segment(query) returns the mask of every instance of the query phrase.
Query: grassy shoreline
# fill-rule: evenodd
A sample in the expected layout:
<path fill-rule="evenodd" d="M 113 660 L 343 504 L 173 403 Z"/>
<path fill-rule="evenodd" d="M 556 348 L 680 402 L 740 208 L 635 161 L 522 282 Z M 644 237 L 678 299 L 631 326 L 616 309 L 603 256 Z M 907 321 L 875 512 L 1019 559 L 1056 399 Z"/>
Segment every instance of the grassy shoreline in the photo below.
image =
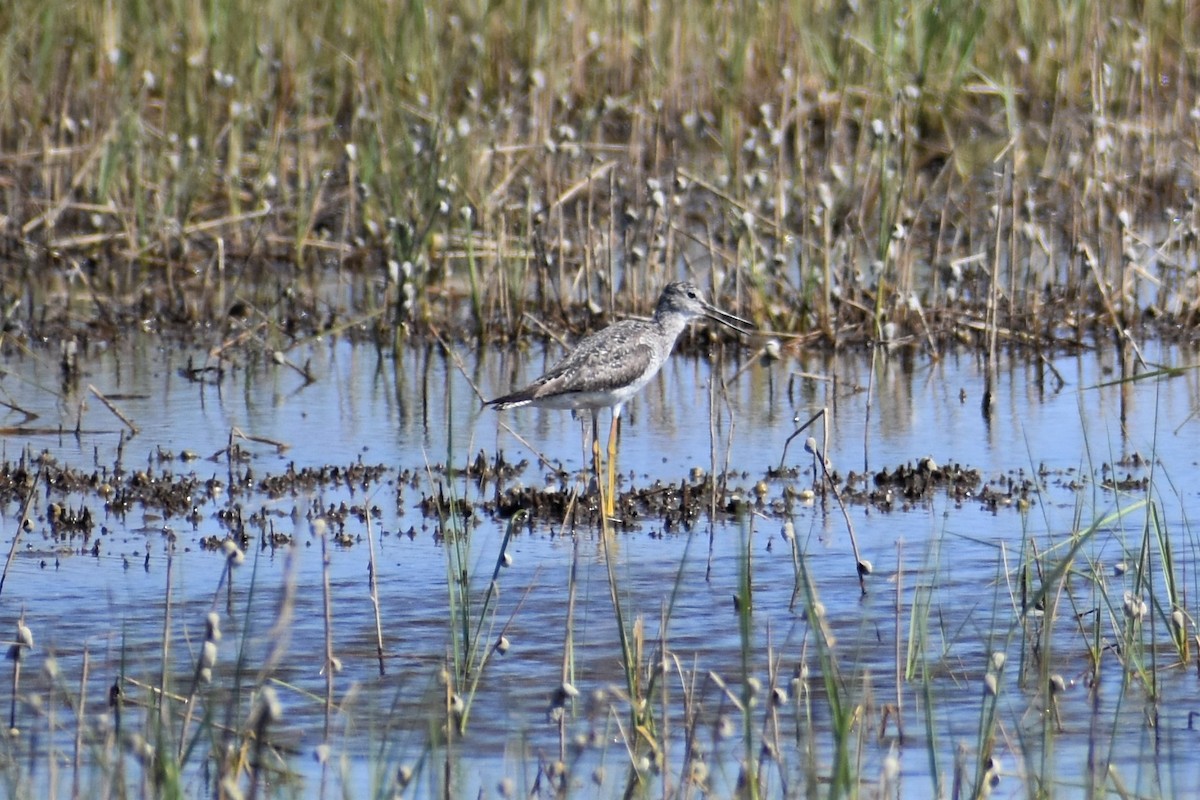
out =
<path fill-rule="evenodd" d="M 315 6 L 229 2 L 17 3 L 0 12 L 0 226 L 6 322 L 92 324 L 93 336 L 112 336 L 138 315 L 195 327 L 248 305 L 281 325 L 280 287 L 295 286 L 306 333 L 318 330 L 330 317 L 445 336 L 508 339 L 533 331 L 528 312 L 579 328 L 579 312 L 645 313 L 662 283 L 684 270 L 707 276 L 722 301 L 752 316 L 763 329 L 832 345 L 891 338 L 937 353 L 951 342 L 1001 340 L 1050 348 L 1127 335 L 1189 336 L 1198 314 L 1195 134 L 1199 125 L 1196 7 L 1185 3 L 967 4 L 950 14 L 938 4 L 769 3 L 692 8 L 681 4 L 337 3 Z"/>

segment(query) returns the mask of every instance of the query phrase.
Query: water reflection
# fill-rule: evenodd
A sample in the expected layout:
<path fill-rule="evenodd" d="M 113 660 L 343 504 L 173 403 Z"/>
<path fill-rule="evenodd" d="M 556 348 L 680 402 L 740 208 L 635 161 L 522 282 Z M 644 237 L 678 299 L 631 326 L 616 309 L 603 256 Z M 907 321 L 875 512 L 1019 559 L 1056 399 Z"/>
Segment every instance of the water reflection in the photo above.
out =
<path fill-rule="evenodd" d="M 329 339 L 288 357 L 310 365 L 314 383 L 264 357 L 231 364 L 218 385 L 190 382 L 180 371 L 205 356 L 137 338 L 83 354 L 84 385 L 62 388 L 54 361 L 35 352 L 9 359 L 6 402 L 37 414 L 42 433 L 7 436 L 6 460 L 44 451 L 83 470 L 167 472 L 228 480 L 323 465 L 382 464 L 387 477 L 367 486 L 321 485 L 272 498 L 257 492 L 236 499 L 244 519 L 260 513 L 247 561 L 222 585 L 223 559 L 200 549 L 200 537 L 226 535 L 229 497 L 198 501 L 199 524 L 138 509 L 124 517 L 109 513 L 95 494 L 36 493 L 33 529 L 22 535 L 2 596 L 14 619 L 23 609 L 43 658 L 50 653 L 75 681 L 89 656 L 88 708 L 102 717 L 106 687 L 122 675 L 157 681 L 164 627 L 171 630 L 170 671 L 190 676 L 208 608 L 222 612 L 230 649 L 221 651 L 217 680 L 232 686 L 237 646 L 251 682 L 283 631 L 289 647 L 274 671 L 298 768 L 310 782 L 322 779 L 308 755 L 322 741 L 324 624 L 321 546 L 310 524 L 314 514 L 342 503 L 371 505 L 386 673 L 378 675 L 365 524 L 349 518 L 345 545 L 330 550 L 329 577 L 334 606 L 333 649 L 343 665 L 334 685 L 343 709 L 334 746 L 352 757 L 348 780 L 366 785 L 382 742 L 396 762 L 417 762 L 445 691 L 439 682 L 457 634 L 447 602 L 448 528 L 419 512 L 420 499 L 446 489 L 480 505 L 495 488 L 444 479 L 436 464 L 464 465 L 480 450 L 530 462 L 518 480 L 534 486 L 553 479 L 539 457 L 573 471 L 587 464 L 578 424 L 568 413 L 535 409 L 480 413 L 480 401 L 539 374 L 558 354 L 419 346 L 391 355 Z M 1187 528 L 1200 388 L 1195 369 L 1165 378 L 1115 384 L 1122 366 L 1105 351 L 1057 357 L 1001 354 L 990 419 L 979 412 L 987 366 L 971 351 L 951 351 L 935 362 L 903 351 L 872 360 L 869 353 L 808 353 L 762 364 L 730 350 L 711 360 L 675 357 L 625 412 L 620 457 L 623 481 L 677 483 L 696 467 L 749 487 L 779 462 L 797 421 L 828 408 L 827 452 L 836 471 L 881 469 L 925 457 L 977 467 L 990 484 L 1040 473 L 1041 494 L 1028 514 L 937 497 L 903 513 L 853 506 L 849 512 L 865 555 L 877 568 L 861 598 L 843 520 L 830 500 L 801 508 L 793 520 L 797 544 L 836 641 L 845 685 L 881 736 L 864 734 L 862 775 L 875 775 L 889 752 L 900 756 L 907 795 L 931 790 L 922 705 L 933 697 L 939 768 L 949 772 L 959 742 L 975 748 L 983 678 L 992 651 L 1007 651 L 1014 666 L 1031 650 L 1014 620 L 1023 548 L 1062 552 L 1071 533 L 1133 498 L 1100 490 L 1094 482 L 1111 471 L 1147 475 L 1129 456 L 1154 457 L 1156 494 L 1178 575 L 1194 576 L 1196 543 Z M 566 719 L 570 737 L 598 730 L 606 747 L 591 746 L 578 760 L 579 776 L 608 764 L 602 795 L 616 792 L 622 773 L 621 718 L 594 696 L 619 697 L 626 687 L 603 548 L 595 532 L 541 525 L 515 533 L 488 638 L 503 627 L 512 647 L 489 661 L 476 691 L 457 790 L 467 796 L 507 775 L 535 775 L 540 754 L 558 752 L 560 731 L 547 714 L 565 668 L 582 693 Z M 671 654 L 671 704 L 691 689 L 703 703 L 704 744 L 717 794 L 733 791 L 741 746 L 712 735 L 743 683 L 743 638 L 734 601 L 748 552 L 755 598 L 747 659 L 753 678 L 820 676 L 811 626 L 797 597 L 797 567 L 780 519 L 747 513 L 670 531 L 652 518 L 612 541 L 618 595 L 627 620 L 641 618 L 648 658 L 663 640 Z M 1184 670 L 1159 668 L 1157 723 L 1166 741 L 1167 774 L 1136 779 L 1158 766 L 1143 725 L 1148 706 L 1140 689 L 1107 689 L 1094 707 L 1083 684 L 1089 656 L 1077 620 L 1107 619 L 1100 636 L 1114 647 L 1122 627 L 1106 600 L 1140 588 L 1112 565 L 1136 561 L 1143 539 L 1138 519 L 1106 528 L 1083 548 L 1044 669 L 1067 677 L 1054 744 L 1060 780 L 1077 781 L 1094 724 L 1115 732 L 1117 767 L 1140 788 L 1183 794 L 1197 789 L 1194 774 L 1174 767 L 1192 745 L 1186 725 L 1192 688 Z M 1003 749 L 1009 782 L 1036 768 L 1045 702 L 1036 667 L 1006 670 L 1004 724 L 1023 731 Z M 88 504 L 101 525 L 97 555 L 77 541 L 53 542 L 45 523 L 49 503 Z M 478 597 L 485 591 L 504 533 L 502 521 L 475 518 L 464 559 Z M 914 612 L 928 602 L 927 646 L 906 678 Z M 1176 367 L 1198 363 L 1194 349 L 1157 345 L 1147 359 Z M 87 392 L 88 382 L 112 398 L 141 431 L 135 436 Z M 878 716 L 885 702 L 903 709 L 907 745 Z M 812 486 L 811 457 L 794 445 L 785 459 Z M 224 456 L 236 429 L 251 459 L 231 466 Z M 819 680 L 811 688 L 817 732 L 829 724 Z M 293 538 L 291 547 L 259 546 L 265 526 Z M 286 627 L 277 627 L 292 570 L 297 589 Z M 1101 674 L 1106 688 L 1123 680 L 1115 657 L 1105 657 Z M 17 502 L 5 505 L 7 542 L 19 527 Z M 787 713 L 791 742 L 804 730 L 803 715 Z M 1164 625 L 1148 634 L 1170 662 Z M 792 747 L 780 756 L 794 774 L 804 761 Z M 574 622 L 568 627 L 567 594 L 575 570 Z M 828 735 L 815 741 L 818 759 L 830 758 Z M 732 687 L 730 696 L 715 688 L 714 675 Z M 772 498 L 789 485 L 771 481 Z"/>

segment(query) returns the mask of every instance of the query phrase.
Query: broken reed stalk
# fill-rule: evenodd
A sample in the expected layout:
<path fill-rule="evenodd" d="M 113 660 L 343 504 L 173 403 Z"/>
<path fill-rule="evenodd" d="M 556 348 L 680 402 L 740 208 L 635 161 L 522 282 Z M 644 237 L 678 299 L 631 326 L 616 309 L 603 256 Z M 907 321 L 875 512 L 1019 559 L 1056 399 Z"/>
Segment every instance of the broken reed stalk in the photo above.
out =
<path fill-rule="evenodd" d="M 753 734 L 753 707 L 756 701 L 755 696 L 761 688 L 756 677 L 752 675 L 752 659 L 754 634 L 752 588 L 752 546 L 754 517 L 750 516 L 739 525 L 738 572 L 737 592 L 733 599 L 738 626 L 740 666 L 742 688 L 736 705 L 741 713 L 744 749 L 741 768 L 744 780 L 745 797 L 749 800 L 759 800 L 759 783 L 754 766 L 756 762 L 755 738 Z"/>
<path fill-rule="evenodd" d="M 708 387 L 708 422 L 710 467 L 708 480 L 709 484 L 709 546 L 705 580 L 711 579 L 716 540 L 716 512 L 718 499 L 716 483 L 717 467 L 717 422 L 715 413 L 716 399 L 716 389 L 715 382 L 710 380 Z"/>
<path fill-rule="evenodd" d="M 22 613 L 17 623 L 15 639 L 8 649 L 8 658 L 13 662 L 12 691 L 10 702 L 10 720 L 9 731 L 10 735 L 16 735 L 19 731 L 17 724 L 17 708 L 22 660 L 25 651 L 32 648 L 33 644 L 32 632 L 25 623 L 24 611 Z"/>
<path fill-rule="evenodd" d="M 13 537 L 12 544 L 3 569 L 0 573 L 0 595 L 2 595 L 4 585 L 20 541 L 22 532 L 24 531 L 30 509 L 34 498 L 42 481 L 45 466 L 44 462 L 39 462 L 39 469 L 34 479 L 30 484 L 17 517 L 18 521 L 17 529 Z"/>
<path fill-rule="evenodd" d="M 867 593 L 865 577 L 871 573 L 873 568 L 870 562 L 863 559 L 860 554 L 852 521 L 833 479 L 829 472 L 829 468 L 825 454 L 818 449 L 815 438 L 809 437 L 806 443 L 806 450 L 813 454 L 819 464 L 826 483 L 829 487 L 844 517 L 856 564 L 856 572 L 863 596 Z"/>
<path fill-rule="evenodd" d="M 301 376 L 306 385 L 314 383 L 316 379 L 313 376 L 311 369 L 311 361 L 306 361 L 303 367 L 299 366 L 288 359 L 282 350 L 274 350 L 271 354 L 272 362 L 279 366 L 285 366 L 291 369 Z"/>
<path fill-rule="evenodd" d="M 572 557 L 568 575 L 568 591 L 565 627 L 565 638 L 561 670 L 561 686 L 573 685 L 574 669 L 573 633 L 574 629 L 579 557 L 579 537 L 573 537 Z M 565 761 L 567 756 L 566 713 L 559 718 L 559 759 Z"/>
<path fill-rule="evenodd" d="M 863 430 L 863 470 L 865 474 L 870 471 L 869 462 L 870 422 L 873 403 L 877 358 L 880 348 L 878 344 L 871 348 L 871 361 L 869 369 L 868 382 L 865 400 L 865 406 Z"/>
<path fill-rule="evenodd" d="M 338 663 L 333 651 L 332 616 L 332 604 L 330 574 L 330 560 L 328 550 L 328 523 L 315 526 L 321 543 L 322 573 L 322 601 L 324 632 L 324 659 L 325 689 L 322 743 L 328 744 L 330 735 L 334 688 L 334 672 Z"/>
<path fill-rule="evenodd" d="M 273 446 L 281 454 L 291 447 L 285 442 L 261 436 L 248 434 L 235 425 L 231 430 L 229 440 L 232 448 L 232 442 L 235 437 L 246 441 Z"/>
<path fill-rule="evenodd" d="M 89 383 L 88 390 L 107 407 L 110 412 L 112 413 L 129 428 L 132 435 L 137 435 L 139 430 L 135 423 L 126 415 L 110 400 L 93 385 Z"/>
<path fill-rule="evenodd" d="M 171 631 L 173 560 L 169 543 L 166 548 L 167 562 L 165 581 L 163 618 L 161 639 L 159 687 L 161 691 L 159 698 L 159 724 L 164 730 L 168 729 L 170 719 L 168 690 L 170 677 L 170 641 Z M 149 557 L 149 548 L 147 548 L 147 560 Z"/>
<path fill-rule="evenodd" d="M 999 325 L 1000 270 L 1003 237 L 1000 217 L 1003 213 L 1003 202 L 996 202 L 997 216 L 993 246 L 993 256 L 990 263 L 989 282 L 986 311 L 986 355 L 985 386 L 981 402 L 981 413 L 985 419 L 990 421 L 994 405 L 998 378 L 998 354 L 997 349 Z M 1012 179 L 1011 162 L 1006 160 L 1001 188 Z"/>
<path fill-rule="evenodd" d="M 856 564 L 856 570 L 862 593 L 866 594 L 865 576 L 872 572 L 872 564 L 861 557 L 852 521 L 829 470 L 826 456 L 818 447 L 814 437 L 809 437 L 805 444 L 805 450 L 811 454 L 820 467 L 819 471 L 824 480 L 823 485 L 827 486 L 834 497 L 844 517 Z M 825 427 L 824 439 L 828 442 L 828 420 L 827 409 L 823 409 L 813 415 L 786 439 L 780 462 L 781 469 L 786 458 L 786 451 L 789 443 L 819 418 L 823 420 Z M 814 483 L 818 475 L 814 474 Z"/>
<path fill-rule="evenodd" d="M 379 598 L 377 580 L 377 563 L 375 555 L 375 543 L 371 515 L 368 511 L 365 515 L 368 546 L 368 568 L 369 596 L 371 600 L 375 625 L 376 645 L 379 673 L 381 677 L 386 674 Z"/>
<path fill-rule="evenodd" d="M 828 422 L 827 408 L 822 408 L 796 429 L 785 441 L 781 454 L 778 469 L 782 470 L 785 464 L 787 450 L 791 442 L 801 434 L 819 418 L 824 418 L 827 430 Z M 826 429 L 826 435 L 825 440 L 828 441 L 828 432 Z M 817 476 L 814 475 L 814 483 Z"/>

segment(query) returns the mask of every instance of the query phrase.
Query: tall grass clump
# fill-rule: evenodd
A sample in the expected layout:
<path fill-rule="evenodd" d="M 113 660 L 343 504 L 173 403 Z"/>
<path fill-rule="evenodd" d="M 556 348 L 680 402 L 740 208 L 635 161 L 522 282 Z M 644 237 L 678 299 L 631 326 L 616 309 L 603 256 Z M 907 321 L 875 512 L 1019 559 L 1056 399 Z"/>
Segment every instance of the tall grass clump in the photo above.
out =
<path fill-rule="evenodd" d="M 446 560 L 448 643 L 447 664 L 443 674 L 445 716 L 444 725 L 447 746 L 466 733 L 474 698 L 487 665 L 495 653 L 508 648 L 502 641 L 508 625 L 500 625 L 497 618 L 501 596 L 501 572 L 513 559 L 507 548 L 524 518 L 524 512 L 518 512 L 508 520 L 485 588 L 480 592 L 475 568 L 469 505 L 460 495 L 460 473 L 453 465 L 453 453 L 448 451 L 445 484 L 430 477 L 430 489 L 436 500 L 440 536 Z M 451 448 L 454 440 L 452 423 L 448 422 L 447 448 Z M 446 401 L 452 408 L 454 397 L 449 394 Z M 521 606 L 518 601 L 512 614 Z"/>
<path fill-rule="evenodd" d="M 132 0 L 96 5 L 13 0 L 0 13 L 0 140 L 5 242 L 20 266 L 3 292 L 61 316 L 69 306 L 107 315 L 109 335 L 137 303 L 163 311 L 160 324 L 190 323 L 228 311 L 235 297 L 263 311 L 278 308 L 278 282 L 302 286 L 310 326 L 328 318 L 324 306 L 346 302 L 321 279 L 331 273 L 370 276 L 349 315 L 389 306 L 388 316 L 357 318 L 355 327 L 424 332 L 453 320 L 455 335 L 510 336 L 528 328 L 523 310 L 530 301 L 577 326 L 580 303 L 637 307 L 643 288 L 661 286 L 683 261 L 738 275 L 737 294 L 763 326 L 785 334 L 817 332 L 828 340 L 919 336 L 931 343 L 980 337 L 991 284 L 1002 304 L 994 324 L 1007 342 L 1055 341 L 1054 304 L 1073 309 L 1077 337 L 1195 317 L 1197 307 L 1177 267 L 1195 256 L 1197 221 L 1186 196 L 1195 76 L 1187 67 L 1195 12 L 1186 4 L 993 3 L 765 4 L 683 10 L 678 2 L 657 5 L 416 3 L 307 5 L 173 2 L 154 12 Z M 49 264 L 57 278 L 28 282 Z M 471 320 L 452 314 L 468 296 Z"/>
<path fill-rule="evenodd" d="M 793 552 L 793 560 L 798 566 L 796 592 L 802 600 L 803 617 L 807 621 L 806 640 L 814 651 L 819 675 L 816 679 L 801 677 L 801 688 L 806 698 L 812 693 L 807 682 L 819 679 L 827 705 L 832 753 L 827 775 L 828 797 L 851 797 L 855 792 L 855 723 L 863 708 L 857 703 L 843 674 L 837 646 L 837 640 L 830 627 L 825 605 L 819 598 L 819 591 L 808 563 L 808 556 L 801 549 L 795 536 L 789 539 Z M 809 770 L 808 787 L 810 797 L 815 787 L 817 762 L 812 743 L 808 745 L 807 765 Z M 813 721 L 813 712 L 805 701 L 805 738 L 810 742 L 818 740 L 819 735 Z"/>

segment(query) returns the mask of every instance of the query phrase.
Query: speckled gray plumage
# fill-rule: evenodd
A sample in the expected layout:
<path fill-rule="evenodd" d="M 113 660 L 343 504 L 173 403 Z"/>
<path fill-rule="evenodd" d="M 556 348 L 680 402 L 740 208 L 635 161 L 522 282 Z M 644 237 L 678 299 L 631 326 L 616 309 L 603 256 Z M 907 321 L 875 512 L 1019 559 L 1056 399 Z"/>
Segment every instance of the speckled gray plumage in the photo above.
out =
<path fill-rule="evenodd" d="M 500 410 L 527 405 L 565 409 L 597 409 L 612 406 L 619 414 L 620 407 L 652 379 L 669 356 L 678 337 L 690 321 L 705 315 L 730 325 L 725 314 L 707 303 L 701 290 L 692 284 L 680 281 L 665 287 L 658 301 L 653 318 L 649 320 L 623 320 L 585 337 L 561 360 L 529 386 L 487 402 Z"/>

